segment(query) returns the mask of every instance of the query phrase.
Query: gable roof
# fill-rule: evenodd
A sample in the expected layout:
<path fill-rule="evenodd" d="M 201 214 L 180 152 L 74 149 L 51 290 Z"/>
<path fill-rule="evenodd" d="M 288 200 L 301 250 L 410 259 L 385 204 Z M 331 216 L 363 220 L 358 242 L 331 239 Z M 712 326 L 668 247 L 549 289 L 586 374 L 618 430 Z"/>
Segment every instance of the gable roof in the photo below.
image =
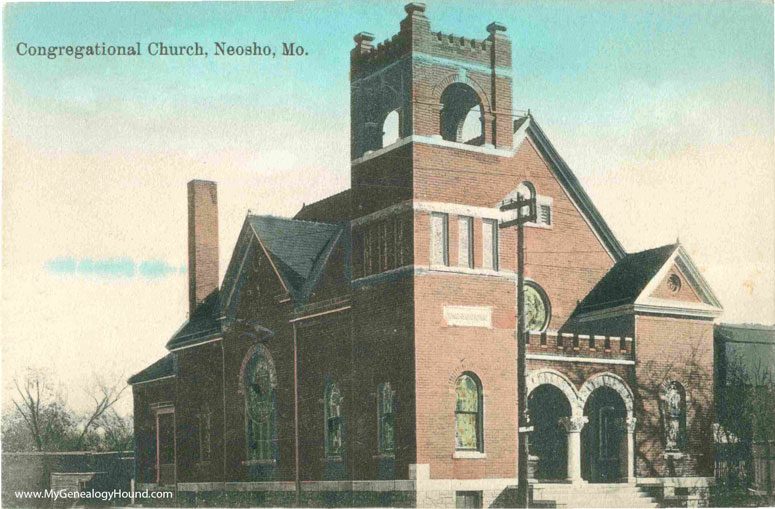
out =
<path fill-rule="evenodd" d="M 515 152 L 524 140 L 528 136 L 539 151 L 574 204 L 580 211 L 582 216 L 587 222 L 616 263 L 625 257 L 627 253 L 594 204 L 571 169 L 560 155 L 532 115 L 528 115 L 514 120 L 514 146 Z"/>
<path fill-rule="evenodd" d="M 236 310 L 240 291 L 245 282 L 244 269 L 261 250 L 265 252 L 279 280 L 290 296 L 297 303 L 303 303 L 314 289 L 322 274 L 330 253 L 345 235 L 348 229 L 345 223 L 331 224 L 272 216 L 248 214 L 246 218 L 221 288 L 222 300 L 222 315 L 231 317 Z"/>
<path fill-rule="evenodd" d="M 616 306 L 633 303 L 648 284 L 656 275 L 677 248 L 677 244 L 670 244 L 664 246 L 626 255 L 611 268 L 582 301 L 577 308 L 577 313 L 589 312 Z"/>
<path fill-rule="evenodd" d="M 646 312 L 666 314 L 686 315 L 713 319 L 721 314 L 722 306 L 686 252 L 680 244 L 670 244 L 659 247 L 627 255 L 614 265 L 579 304 L 573 314 L 573 318 L 602 318 L 606 312 L 610 317 L 612 312 Z M 653 290 L 665 277 L 674 263 L 692 286 L 701 300 L 700 303 L 680 301 L 651 297 Z"/>
<path fill-rule="evenodd" d="M 211 294 L 206 297 L 197 307 L 194 312 L 189 318 L 173 335 L 166 345 L 167 349 L 172 350 L 220 337 L 222 334 L 220 294 L 218 290 L 214 290 Z"/>
<path fill-rule="evenodd" d="M 248 221 L 259 241 L 269 255 L 292 298 L 297 301 L 302 300 L 307 296 L 305 291 L 309 285 L 307 283 L 316 278 L 322 270 L 326 257 L 342 230 L 341 225 L 305 221 L 269 216 L 249 216 Z"/>
<path fill-rule="evenodd" d="M 134 384 L 151 381 L 176 375 L 176 363 L 175 354 L 169 353 L 138 373 L 132 376 L 128 380 L 128 384 L 132 385 Z"/>

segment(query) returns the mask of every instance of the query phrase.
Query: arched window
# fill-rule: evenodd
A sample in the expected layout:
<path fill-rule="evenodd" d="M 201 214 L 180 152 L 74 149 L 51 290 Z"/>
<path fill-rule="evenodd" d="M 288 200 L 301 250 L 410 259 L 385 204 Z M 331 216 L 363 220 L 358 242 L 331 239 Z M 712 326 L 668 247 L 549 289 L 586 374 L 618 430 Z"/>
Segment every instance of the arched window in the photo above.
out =
<path fill-rule="evenodd" d="M 660 392 L 661 408 L 663 423 L 664 438 L 666 451 L 680 451 L 685 448 L 686 438 L 686 393 L 684 387 L 678 381 L 667 381 L 662 384 Z"/>
<path fill-rule="evenodd" d="M 248 460 L 270 460 L 275 458 L 274 445 L 275 423 L 276 414 L 275 409 L 275 399 L 276 377 L 273 363 L 267 349 L 263 346 L 254 350 L 247 363 L 245 371 L 246 424 L 248 451 Z"/>
<path fill-rule="evenodd" d="M 329 383 L 326 388 L 325 397 L 325 426 L 326 432 L 325 443 L 326 457 L 341 457 L 343 452 L 343 427 L 342 396 L 338 384 L 334 383 Z"/>
<path fill-rule="evenodd" d="M 395 450 L 395 435 L 394 404 L 393 393 L 390 383 L 388 382 L 379 385 L 378 401 L 379 452 L 383 454 L 393 454 Z"/>
<path fill-rule="evenodd" d="M 477 377 L 471 373 L 466 373 L 459 377 L 456 384 L 455 430 L 456 436 L 456 450 L 483 451 L 482 430 L 482 394 L 481 385 Z"/>
<path fill-rule="evenodd" d="M 388 114 L 383 122 L 382 131 L 382 147 L 386 147 L 394 143 L 400 139 L 400 133 L 399 122 L 400 118 L 397 109 Z"/>
<path fill-rule="evenodd" d="M 454 83 L 445 89 L 441 96 L 441 103 L 440 124 L 442 139 L 475 145 L 484 145 L 484 125 L 482 105 L 476 92 L 469 86 L 463 83 Z"/>

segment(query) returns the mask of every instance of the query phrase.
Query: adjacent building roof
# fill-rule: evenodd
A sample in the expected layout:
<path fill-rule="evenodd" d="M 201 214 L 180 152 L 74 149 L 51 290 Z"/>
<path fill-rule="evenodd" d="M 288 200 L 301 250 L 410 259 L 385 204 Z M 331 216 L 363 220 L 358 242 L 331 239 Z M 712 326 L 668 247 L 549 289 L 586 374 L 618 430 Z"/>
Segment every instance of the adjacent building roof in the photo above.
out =
<path fill-rule="evenodd" d="M 648 284 L 657 274 L 678 247 L 677 243 L 667 245 L 627 255 L 615 264 L 609 271 L 596 285 L 577 307 L 576 313 L 583 313 L 634 303 Z"/>
<path fill-rule="evenodd" d="M 130 385 L 159 379 L 176 375 L 176 370 L 175 353 L 169 353 L 138 373 L 130 377 L 127 381 Z"/>
<path fill-rule="evenodd" d="M 772 383 L 775 379 L 775 326 L 771 326 L 752 324 L 717 324 L 714 328 L 714 338 L 716 343 L 717 357 L 716 370 L 721 382 L 728 384 L 737 384 L 744 383 L 757 385 L 767 383 Z"/>

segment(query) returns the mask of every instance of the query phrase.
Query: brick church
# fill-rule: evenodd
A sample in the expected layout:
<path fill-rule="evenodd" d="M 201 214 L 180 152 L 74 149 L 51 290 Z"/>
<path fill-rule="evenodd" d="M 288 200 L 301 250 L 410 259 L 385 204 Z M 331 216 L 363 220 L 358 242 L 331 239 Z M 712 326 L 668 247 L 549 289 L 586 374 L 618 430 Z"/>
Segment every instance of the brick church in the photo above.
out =
<path fill-rule="evenodd" d="M 529 466 L 534 500 L 571 498 L 571 505 L 590 505 L 580 494 L 609 494 L 621 505 L 692 502 L 713 473 L 713 321 L 721 312 L 721 305 L 680 243 L 627 254 L 534 117 L 514 111 L 511 92 L 519 89 L 518 74 L 512 70 L 511 43 L 503 24 L 491 23 L 485 39 L 471 39 L 432 31 L 424 3 L 409 3 L 397 34 L 376 46 L 370 33 L 358 33 L 351 54 L 351 188 L 302 208 L 292 219 L 248 213 L 224 276 L 220 282 L 216 183 L 197 180 L 188 183 L 189 317 L 167 343 L 169 354 L 133 377 L 137 480 L 140 488 L 171 489 L 193 504 L 210 498 L 268 505 L 292 504 L 297 493 L 303 505 L 486 506 L 508 505 L 517 475 L 516 231 L 498 226 L 510 217 L 499 206 L 519 194 L 536 197 L 538 215 L 525 229 L 528 401 L 531 422 Z"/>

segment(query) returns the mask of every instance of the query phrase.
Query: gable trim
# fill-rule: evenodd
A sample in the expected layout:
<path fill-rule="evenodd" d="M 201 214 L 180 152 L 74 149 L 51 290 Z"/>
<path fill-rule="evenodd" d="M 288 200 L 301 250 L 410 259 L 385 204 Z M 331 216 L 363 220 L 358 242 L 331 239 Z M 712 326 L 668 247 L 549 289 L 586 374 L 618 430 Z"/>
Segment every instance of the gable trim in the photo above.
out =
<path fill-rule="evenodd" d="M 531 141 L 531 145 L 540 153 L 553 171 L 565 193 L 600 241 L 615 263 L 625 256 L 626 252 L 613 233 L 571 170 L 556 150 L 531 115 L 526 122 L 527 139 Z"/>
<path fill-rule="evenodd" d="M 250 222 L 248 223 L 255 236 L 256 240 L 268 259 L 273 270 L 277 276 L 281 283 L 285 291 L 290 294 L 289 288 L 283 278 L 276 266 L 269 252 L 262 241 L 258 233 Z"/>
<path fill-rule="evenodd" d="M 309 297 L 310 293 L 316 288 L 324 272 L 329 259 L 335 248 L 338 244 L 345 230 L 341 229 L 327 247 L 323 256 L 319 259 L 317 264 L 312 268 L 312 276 L 305 284 L 302 290 L 302 299 L 305 300 Z"/>
<path fill-rule="evenodd" d="M 722 313 L 722 309 L 705 304 L 671 301 L 661 299 L 649 298 L 635 304 L 626 304 L 611 308 L 580 314 L 576 321 L 580 323 L 591 322 L 599 320 L 639 314 L 656 314 L 690 318 L 711 319 L 719 317 Z"/>
<path fill-rule="evenodd" d="M 694 303 L 661 299 L 650 297 L 663 281 L 674 265 L 678 268 L 702 302 L 702 305 L 717 311 L 716 317 L 721 315 L 723 308 L 709 286 L 687 254 L 683 247 L 679 244 L 657 273 L 649 282 L 634 301 L 634 305 L 655 305 L 661 307 L 674 307 L 678 309 L 691 309 L 695 307 Z"/>
<path fill-rule="evenodd" d="M 226 301 L 223 306 L 224 309 L 228 309 L 230 305 L 233 295 L 238 285 L 237 284 L 242 274 L 244 267 L 246 261 L 252 247 L 253 237 L 251 236 L 248 240 L 248 245 L 243 256 L 236 274 L 235 275 Z"/>
<path fill-rule="evenodd" d="M 675 262 L 680 246 L 676 246 L 672 254 L 668 258 L 662 266 L 641 291 L 634 301 L 637 304 L 645 299 L 657 289 L 665 278 Z"/>

